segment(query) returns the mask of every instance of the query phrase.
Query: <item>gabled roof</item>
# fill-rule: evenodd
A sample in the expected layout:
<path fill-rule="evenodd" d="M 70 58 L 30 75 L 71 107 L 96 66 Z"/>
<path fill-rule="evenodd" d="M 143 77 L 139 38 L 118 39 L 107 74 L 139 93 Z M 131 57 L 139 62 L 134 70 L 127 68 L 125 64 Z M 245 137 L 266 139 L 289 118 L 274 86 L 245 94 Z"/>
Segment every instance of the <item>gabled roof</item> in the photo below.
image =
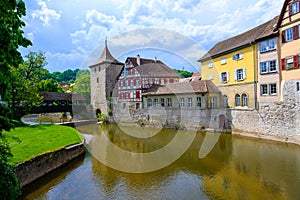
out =
<path fill-rule="evenodd" d="M 209 80 L 197 80 L 199 81 L 184 82 L 174 83 L 163 85 L 154 85 L 147 90 L 148 91 L 142 94 L 144 95 L 152 95 L 181 94 L 200 93 L 220 93 L 220 90 Z"/>
<path fill-rule="evenodd" d="M 286 11 L 286 9 L 288 5 L 291 0 L 285 0 L 284 2 L 279 16 L 275 30 L 277 31 L 280 27 L 285 13 Z"/>
<path fill-rule="evenodd" d="M 274 26 L 278 20 L 278 16 L 271 20 L 252 29 L 243 33 L 228 39 L 222 41 L 218 43 L 212 48 L 203 56 L 197 61 L 203 61 L 218 57 L 232 52 L 252 45 L 253 44 L 259 39 L 263 37 L 270 36 L 268 35 L 273 34 Z"/>
<path fill-rule="evenodd" d="M 92 66 L 106 62 L 111 63 L 122 64 L 124 64 L 120 62 L 113 57 L 110 52 L 107 46 L 107 40 L 105 40 L 105 45 L 101 55 L 93 65 L 90 66 Z"/>
<path fill-rule="evenodd" d="M 177 78 L 179 79 L 180 78 L 179 74 L 178 74 L 173 70 L 161 61 L 157 60 L 148 59 L 142 58 L 140 58 L 140 67 L 137 63 L 137 58 L 132 57 L 128 57 L 125 62 L 126 63 L 131 63 L 139 73 L 141 76 L 148 77 L 156 77 Z"/>
<path fill-rule="evenodd" d="M 74 93 L 75 94 L 68 93 L 52 92 L 40 92 L 40 94 L 46 102 L 47 101 L 53 101 L 55 100 L 60 101 L 65 100 L 70 101 L 74 100 L 79 101 L 84 101 L 86 100 L 84 96 L 82 94 L 78 94 Z"/>

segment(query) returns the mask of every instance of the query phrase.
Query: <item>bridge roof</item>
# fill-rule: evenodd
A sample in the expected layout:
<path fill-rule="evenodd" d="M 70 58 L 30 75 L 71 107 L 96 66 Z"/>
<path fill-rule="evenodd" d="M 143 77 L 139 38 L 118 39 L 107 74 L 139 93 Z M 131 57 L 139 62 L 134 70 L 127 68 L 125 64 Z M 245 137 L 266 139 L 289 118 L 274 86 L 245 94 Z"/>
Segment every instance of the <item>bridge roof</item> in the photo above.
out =
<path fill-rule="evenodd" d="M 84 101 L 86 100 L 84 96 L 81 94 L 62 93 L 56 92 L 41 92 L 40 95 L 43 96 L 44 100 L 47 101 L 55 101 L 53 100 L 61 101 L 65 100 L 72 101 L 72 100 L 79 101 Z"/>

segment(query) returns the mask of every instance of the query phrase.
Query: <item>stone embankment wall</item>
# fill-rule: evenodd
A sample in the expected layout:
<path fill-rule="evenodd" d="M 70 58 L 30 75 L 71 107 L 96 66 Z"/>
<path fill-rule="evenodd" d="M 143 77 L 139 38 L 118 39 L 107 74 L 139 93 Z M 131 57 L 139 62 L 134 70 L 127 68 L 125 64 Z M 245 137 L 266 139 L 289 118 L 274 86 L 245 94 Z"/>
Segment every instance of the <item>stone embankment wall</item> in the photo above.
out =
<path fill-rule="evenodd" d="M 66 147 L 57 151 L 52 152 L 41 155 L 34 158 L 28 161 L 26 161 L 17 165 L 16 174 L 19 179 L 20 183 L 22 187 L 36 180 L 41 177 L 65 164 L 73 159 L 74 159 L 85 153 L 85 148 L 83 143 L 79 143 L 81 144 L 78 144 Z"/>
<path fill-rule="evenodd" d="M 300 88 L 296 86 L 300 81 L 286 81 L 283 85 L 282 101 L 278 102 L 270 103 L 259 103 L 259 109 L 250 111 L 248 110 L 231 110 L 232 122 L 232 133 L 244 134 L 252 136 L 263 137 L 267 138 L 270 136 L 274 139 L 300 144 Z"/>

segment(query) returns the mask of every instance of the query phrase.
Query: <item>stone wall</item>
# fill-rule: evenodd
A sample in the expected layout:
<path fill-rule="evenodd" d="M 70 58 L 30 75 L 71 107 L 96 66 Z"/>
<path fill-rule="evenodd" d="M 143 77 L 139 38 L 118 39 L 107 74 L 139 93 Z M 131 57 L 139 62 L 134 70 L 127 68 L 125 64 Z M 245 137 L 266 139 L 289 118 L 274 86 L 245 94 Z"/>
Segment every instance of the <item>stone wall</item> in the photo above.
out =
<path fill-rule="evenodd" d="M 22 187 L 26 185 L 54 170 L 81 155 L 85 152 L 85 148 L 83 143 L 79 144 L 66 147 L 57 151 L 44 154 L 36 157 L 28 161 L 26 161 L 17 165 L 16 174 L 19 179 L 20 183 Z"/>
<path fill-rule="evenodd" d="M 233 133 L 250 133 L 255 135 L 259 137 L 272 136 L 281 140 L 287 141 L 292 140 L 300 140 L 300 98 L 300 91 L 297 91 L 297 81 L 286 81 L 283 86 L 283 101 L 271 103 L 259 103 L 259 110 L 231 110 L 232 120 L 232 129 Z"/>

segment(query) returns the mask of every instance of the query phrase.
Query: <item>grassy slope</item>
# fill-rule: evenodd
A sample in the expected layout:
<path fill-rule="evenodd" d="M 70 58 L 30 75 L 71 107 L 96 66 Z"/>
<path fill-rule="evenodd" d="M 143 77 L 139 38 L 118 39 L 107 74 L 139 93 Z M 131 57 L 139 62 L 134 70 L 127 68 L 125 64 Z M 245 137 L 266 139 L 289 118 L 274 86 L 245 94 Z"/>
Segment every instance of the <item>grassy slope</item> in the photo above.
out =
<path fill-rule="evenodd" d="M 35 156 L 40 155 L 47 152 L 51 152 L 62 148 L 67 146 L 81 142 L 83 138 L 76 130 L 70 127 L 55 125 L 34 125 L 36 126 L 21 127 L 14 129 L 7 133 L 7 135 L 19 138 L 22 142 L 20 143 L 12 139 L 10 141 L 11 151 L 14 156 L 10 159 L 10 163 L 14 164 L 28 160 Z"/>

